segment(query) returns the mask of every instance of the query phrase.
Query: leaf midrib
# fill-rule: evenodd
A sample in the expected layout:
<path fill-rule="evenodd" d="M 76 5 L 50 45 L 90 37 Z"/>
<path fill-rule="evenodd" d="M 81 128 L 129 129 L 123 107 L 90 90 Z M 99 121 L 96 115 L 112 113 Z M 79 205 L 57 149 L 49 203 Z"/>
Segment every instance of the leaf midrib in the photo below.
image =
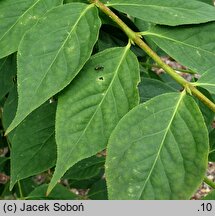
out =
<path fill-rule="evenodd" d="M 197 82 L 198 86 L 210 86 L 215 87 L 215 82 L 214 84 L 210 83 L 205 83 Z"/>
<path fill-rule="evenodd" d="M 156 159 L 155 157 L 154 163 L 153 163 L 148 175 L 143 186 L 141 190 L 140 196 L 141 196 L 151 176 L 154 170 L 156 164 L 160 156 L 160 154 L 164 144 L 166 138 L 171 126 L 177 112 L 183 98 L 186 95 L 185 92 L 182 92 L 176 105 L 172 116 L 170 120 L 166 129 L 166 132 L 165 132 L 159 148 L 157 154 Z"/>

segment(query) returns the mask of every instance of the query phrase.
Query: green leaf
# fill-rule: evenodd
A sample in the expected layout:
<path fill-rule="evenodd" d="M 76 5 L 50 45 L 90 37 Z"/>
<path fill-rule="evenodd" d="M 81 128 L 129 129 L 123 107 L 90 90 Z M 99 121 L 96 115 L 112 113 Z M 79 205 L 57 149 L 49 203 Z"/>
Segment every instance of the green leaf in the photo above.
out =
<path fill-rule="evenodd" d="M 108 198 L 107 190 L 106 181 L 103 179 L 100 180 L 94 184 L 93 184 L 88 193 L 88 198 L 90 198 L 92 200 L 107 200 Z"/>
<path fill-rule="evenodd" d="M 17 113 L 14 120 L 7 130 L 7 134 L 13 129 L 27 116 L 34 110 L 54 95 L 66 87 L 77 74 L 83 66 L 90 56 L 93 47 L 97 39 L 100 25 L 100 21 L 98 17 L 97 9 L 92 5 L 88 5 L 80 3 L 72 3 L 57 7 L 49 12 L 29 31 L 25 35 L 20 45 L 18 53 L 18 90 L 19 100 Z M 29 55 L 29 50 L 31 51 Z"/>
<path fill-rule="evenodd" d="M 187 24 L 196 24 L 203 23 L 215 20 L 215 8 L 204 3 L 193 0 L 186 1 L 184 0 L 179 0 L 175 1 L 169 0 L 132 0 L 134 1 L 128 0 L 111 0 L 109 4 L 109 0 L 106 5 L 114 8 L 130 15 L 146 21 L 151 22 L 158 24 L 161 24 L 173 26 Z"/>
<path fill-rule="evenodd" d="M 10 188 L 12 188 L 17 181 L 39 173 L 44 171 L 50 168 L 55 165 L 56 157 L 55 133 L 54 131 L 55 121 L 56 103 L 46 103 L 31 114 L 16 128 L 15 133 L 12 139 L 11 164 L 11 177 Z"/>
<path fill-rule="evenodd" d="M 215 49 L 214 35 L 215 27 L 215 22 L 211 22 L 213 23 L 208 23 L 203 25 L 175 27 L 156 26 L 147 31 L 142 34 L 150 38 L 161 48 L 169 55 L 183 65 L 186 66 L 196 72 L 202 74 L 214 67 Z"/>
<path fill-rule="evenodd" d="M 142 103 L 145 102 L 150 99 L 161 94 L 172 92 L 174 92 L 177 90 L 158 80 L 146 78 L 143 78 L 139 85 L 140 98 Z"/>
<path fill-rule="evenodd" d="M 0 59 L 0 100 L 7 94 L 14 85 L 13 78 L 15 78 L 16 74 L 16 68 L 15 59 L 13 55 L 11 56 L 9 56 L 2 59 Z"/>
<path fill-rule="evenodd" d="M 211 69 L 202 75 L 198 81 L 196 83 L 197 86 L 200 86 L 206 89 L 210 92 L 214 94 L 215 94 L 215 67 Z"/>
<path fill-rule="evenodd" d="M 189 199 L 202 181 L 207 167 L 208 147 L 209 147 L 208 134 L 202 115 L 194 100 L 184 93 L 169 93 L 158 96 L 143 104 L 136 107 L 131 111 L 122 119 L 114 130 L 109 140 L 108 147 L 106 165 L 106 175 L 109 199 Z"/>
<path fill-rule="evenodd" d="M 64 200 L 73 200 L 78 199 L 77 195 L 71 192 L 63 186 L 59 184 L 57 185 L 56 186 L 53 190 L 49 195 L 50 196 L 46 196 L 46 192 L 48 187 L 49 186 L 45 184 L 38 187 L 28 195 L 26 199 L 29 200 Z"/>
<path fill-rule="evenodd" d="M 137 86 L 139 79 L 139 65 L 136 56 L 130 51 L 129 46 L 122 48 L 118 48 L 108 49 L 92 57 L 81 72 L 80 74 L 71 84 L 59 97 L 56 118 L 56 138 L 58 151 L 57 162 L 54 174 L 49 187 L 49 192 L 67 170 L 80 160 L 91 156 L 102 150 L 106 147 L 108 139 L 112 131 L 118 122 L 128 111 L 139 103 L 139 98 Z"/>
<path fill-rule="evenodd" d="M 104 157 L 100 157 L 95 156 L 88 158 L 81 161 L 76 164 L 71 168 L 67 171 L 63 178 L 68 179 L 74 179 L 79 180 L 88 179 L 98 175 L 100 172 L 100 171 L 104 166 L 105 159 Z"/>
<path fill-rule="evenodd" d="M 1 52 L 0 53 L 0 58 L 6 57 L 8 55 L 16 51 L 21 40 L 23 36 L 32 26 L 36 24 L 41 17 L 49 10 L 54 7 L 62 4 L 62 0 L 2 0 L 0 3 L 0 47 Z"/>

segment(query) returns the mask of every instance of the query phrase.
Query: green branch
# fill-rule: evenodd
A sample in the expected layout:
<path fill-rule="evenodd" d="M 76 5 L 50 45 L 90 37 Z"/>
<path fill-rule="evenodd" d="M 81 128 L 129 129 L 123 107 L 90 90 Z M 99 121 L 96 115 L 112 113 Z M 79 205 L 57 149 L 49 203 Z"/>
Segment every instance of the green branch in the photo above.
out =
<path fill-rule="evenodd" d="M 185 88 L 187 92 L 194 95 L 200 100 L 214 112 L 215 112 L 215 104 L 211 101 L 205 96 L 191 83 L 186 80 L 182 77 L 173 69 L 162 60 L 145 42 L 141 39 L 142 37 L 139 33 L 135 32 L 131 29 L 114 13 L 106 6 L 98 0 L 90 0 L 88 1 L 94 4 L 103 12 L 113 20 L 125 33 L 131 41 L 133 43 L 137 45 L 149 55 L 157 64 L 160 68 L 161 68 L 168 74 L 177 82 Z"/>
<path fill-rule="evenodd" d="M 205 177 L 204 180 L 204 182 L 212 188 L 215 189 L 215 182 L 211 181 L 209 178 Z"/>

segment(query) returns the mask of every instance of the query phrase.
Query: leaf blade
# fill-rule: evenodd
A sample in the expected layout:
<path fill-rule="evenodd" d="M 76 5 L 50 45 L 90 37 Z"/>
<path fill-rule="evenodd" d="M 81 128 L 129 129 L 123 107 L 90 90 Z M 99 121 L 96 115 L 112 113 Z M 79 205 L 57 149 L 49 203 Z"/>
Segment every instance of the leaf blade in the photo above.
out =
<path fill-rule="evenodd" d="M 5 133 L 8 133 L 12 130 L 35 109 L 61 90 L 68 85 L 81 69 L 90 56 L 93 47 L 97 39 L 99 30 L 101 23 L 98 17 L 97 9 L 92 5 L 88 5 L 80 3 L 69 4 L 60 6 L 48 12 L 40 22 L 25 35 L 19 48 L 18 57 L 18 88 L 19 102 L 16 117 Z M 56 17 L 62 16 L 59 22 L 55 22 Z M 29 55 L 29 49 L 31 49 L 31 55 Z M 29 92 L 25 90 L 29 88 Z"/>
<path fill-rule="evenodd" d="M 113 48 L 100 53 L 91 58 L 77 78 L 61 96 L 59 99 L 56 118 L 56 137 L 58 149 L 58 158 L 55 172 L 49 187 L 49 192 L 54 186 L 58 180 L 69 168 L 82 159 L 89 157 L 104 149 L 107 143 L 107 140 L 111 132 L 121 117 L 133 107 L 138 104 L 139 100 L 137 85 L 139 81 L 139 76 L 138 63 L 136 57 L 129 50 L 129 46 L 122 48 Z M 64 133 L 66 133 L 70 134 L 65 141 Z"/>
<path fill-rule="evenodd" d="M 106 173 L 109 198 L 112 199 L 188 199 L 203 179 L 207 165 L 208 145 L 208 134 L 207 129 L 204 124 L 203 118 L 198 108 L 193 99 L 182 94 L 174 93 L 169 93 L 157 97 L 143 104 L 136 107 L 123 118 L 113 132 L 109 141 L 108 148 L 106 166 Z M 202 139 L 200 135 L 192 134 L 196 132 L 201 130 L 201 135 L 205 137 Z M 193 127 L 188 130 L 193 132 L 188 134 L 186 124 Z M 143 123 L 137 123 L 136 115 Z M 198 121 L 193 117 L 197 115 Z M 186 140 L 183 138 L 186 134 Z"/>
<path fill-rule="evenodd" d="M 139 0 L 132 1 L 126 0 L 113 0 L 105 5 L 110 6 L 118 10 L 143 20 L 154 23 L 172 26 L 188 24 L 196 24 L 203 23 L 215 20 L 214 11 L 215 13 L 215 8 L 204 3 L 191 0 L 189 1 L 179 0 L 174 2 L 165 0 L 161 1 L 155 0 L 143 0 L 145 1 Z"/>

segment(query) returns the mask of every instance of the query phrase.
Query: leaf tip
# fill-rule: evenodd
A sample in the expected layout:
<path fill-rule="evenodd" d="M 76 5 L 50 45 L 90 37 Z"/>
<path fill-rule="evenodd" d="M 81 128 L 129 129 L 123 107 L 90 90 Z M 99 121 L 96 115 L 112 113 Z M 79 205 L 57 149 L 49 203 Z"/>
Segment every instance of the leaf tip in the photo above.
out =
<path fill-rule="evenodd" d="M 49 187 L 46 192 L 45 196 L 48 197 L 51 191 L 50 192 Z"/>
<path fill-rule="evenodd" d="M 19 125 L 27 116 L 26 114 L 23 118 L 23 116 L 20 117 L 20 116 L 16 114 L 16 116 L 15 117 L 6 130 L 4 136 L 6 136 L 11 132 L 18 126 L 19 126 Z"/>
<path fill-rule="evenodd" d="M 9 189 L 9 191 L 12 191 L 14 186 L 16 182 L 15 183 L 12 179 L 10 182 Z"/>
<path fill-rule="evenodd" d="M 46 196 L 50 196 L 49 195 L 57 184 L 59 179 L 55 177 L 55 173 L 51 180 L 49 184 L 46 192 Z"/>
<path fill-rule="evenodd" d="M 4 134 L 5 138 L 13 129 L 14 128 L 8 127 Z"/>
<path fill-rule="evenodd" d="M 12 123 L 6 130 L 4 134 L 4 136 L 6 136 L 13 130 L 18 126 L 16 125 L 15 125 Z"/>
<path fill-rule="evenodd" d="M 47 189 L 46 193 L 46 197 L 48 197 L 52 191 L 55 186 L 56 186 L 57 182 L 53 182 L 51 181 Z"/>

